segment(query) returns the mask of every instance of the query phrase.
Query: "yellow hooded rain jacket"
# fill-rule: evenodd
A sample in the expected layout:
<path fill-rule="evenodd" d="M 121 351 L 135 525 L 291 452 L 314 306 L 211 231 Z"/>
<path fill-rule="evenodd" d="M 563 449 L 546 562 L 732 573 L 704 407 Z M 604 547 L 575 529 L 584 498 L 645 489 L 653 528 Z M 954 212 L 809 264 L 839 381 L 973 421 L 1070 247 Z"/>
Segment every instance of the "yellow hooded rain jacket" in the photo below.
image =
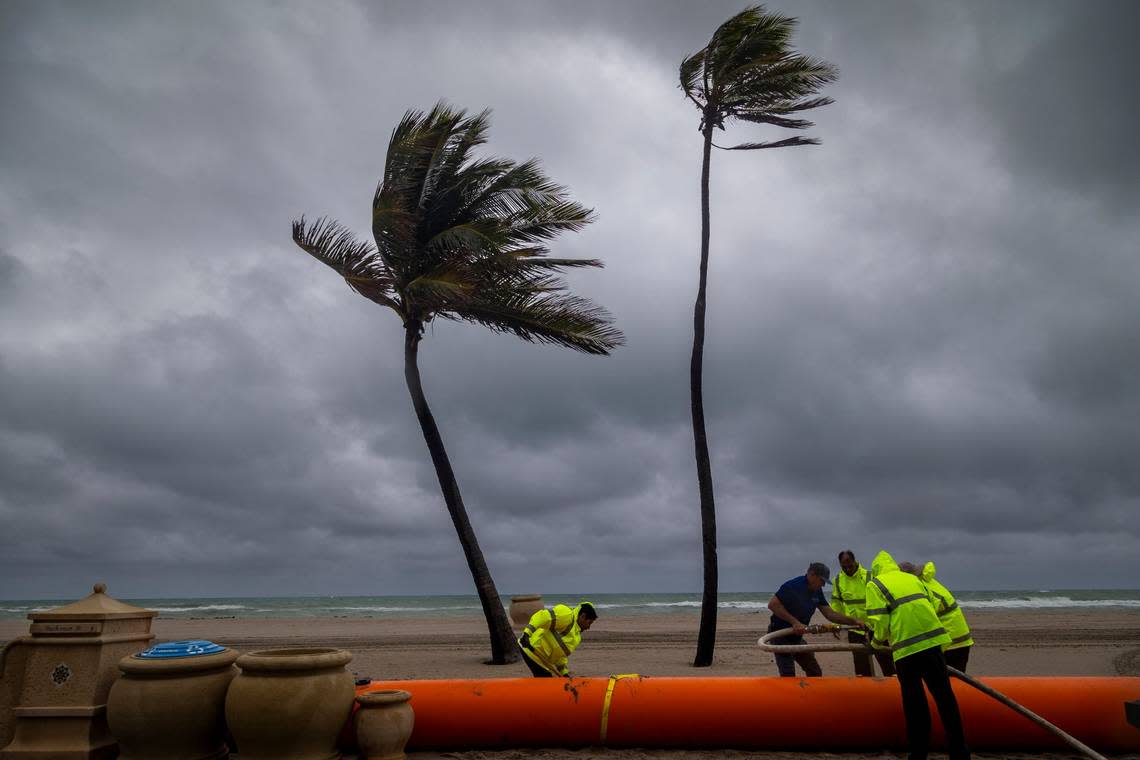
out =
<path fill-rule="evenodd" d="M 578 622 L 581 604 L 573 608 L 558 603 L 550 608 L 542 609 L 532 615 L 528 624 L 524 629 L 521 638 L 529 640 L 531 649 L 523 648 L 523 654 L 556 676 L 569 677 L 568 657 L 581 643 L 582 632 Z"/>
<path fill-rule="evenodd" d="M 871 627 L 871 646 L 878 649 L 889 648 L 895 661 L 929 648 L 950 643 L 950 637 L 935 612 L 933 595 L 917 576 L 901 571 L 889 553 L 881 550 L 872 563 L 871 579 L 866 585 L 867 620 Z"/>
<path fill-rule="evenodd" d="M 927 562 L 922 569 L 921 579 L 933 595 L 937 615 L 950 636 L 950 643 L 942 645 L 944 650 L 949 650 L 972 646 L 974 642 L 964 614 L 952 593 L 944 586 L 935 579 L 936 568 L 933 562 Z"/>

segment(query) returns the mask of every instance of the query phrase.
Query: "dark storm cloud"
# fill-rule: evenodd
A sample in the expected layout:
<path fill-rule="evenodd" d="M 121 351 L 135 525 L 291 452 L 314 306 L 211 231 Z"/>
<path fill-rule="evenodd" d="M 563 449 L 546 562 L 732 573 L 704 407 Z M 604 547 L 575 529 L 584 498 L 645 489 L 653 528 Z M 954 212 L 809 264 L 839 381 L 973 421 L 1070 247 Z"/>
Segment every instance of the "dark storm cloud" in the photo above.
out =
<path fill-rule="evenodd" d="M 687 378 L 699 233 L 697 116 L 676 88 L 676 64 L 740 6 L 734 3 L 478 3 L 184 4 L 35 2 L 0 4 L 0 78 L 6 105 L 0 136 L 0 596 L 74 595 L 101 576 L 121 595 L 469 592 L 469 581 L 402 379 L 401 326 L 288 241 L 290 220 L 329 214 L 363 235 L 388 133 L 403 112 L 445 98 L 462 108 L 494 108 L 489 152 L 517 159 L 540 156 L 548 172 L 599 214 L 587 231 L 554 242 L 559 255 L 603 258 L 606 269 L 572 274 L 573 289 L 611 309 L 628 343 L 608 359 L 528 344 L 457 323 L 434 324 L 421 347 L 421 370 L 479 538 L 503 593 L 519 592 L 551 545 L 573 558 L 542 592 L 699 588 L 700 553 Z M 848 546 L 867 559 L 883 545 L 910 559 L 934 558 L 956 587 L 1104 584 L 1054 559 L 1071 551 L 1096 558 L 1100 573 L 1125 580 L 1139 546 L 1140 477 L 1133 466 L 1140 398 L 1136 164 L 1132 4 L 879 3 L 780 5 L 801 19 L 797 44 L 841 67 L 833 106 L 813 113 L 822 147 L 714 156 L 712 261 L 705 389 L 718 501 L 723 589 L 765 589 Z M 772 135 L 736 125 L 724 142 Z"/>
<path fill-rule="evenodd" d="M 982 36 L 981 59 L 975 76 L 979 92 L 1001 131 L 1001 149 L 1011 164 L 1036 176 L 1040 182 L 1088 195 L 1115 213 L 1134 211 L 1140 190 L 1140 149 L 1134 141 L 1135 124 L 1140 116 L 1140 101 L 1135 94 L 1135 73 L 1140 70 L 1140 51 L 1135 44 L 1135 30 L 1140 23 L 1140 7 L 1133 3 L 1090 6 L 1053 2 L 1046 6 L 1050 13 L 1037 16 L 1038 5 L 1031 3 L 982 4 L 973 11 Z M 1014 24 L 1022 30 L 1023 39 L 1011 47 L 1004 38 Z"/>

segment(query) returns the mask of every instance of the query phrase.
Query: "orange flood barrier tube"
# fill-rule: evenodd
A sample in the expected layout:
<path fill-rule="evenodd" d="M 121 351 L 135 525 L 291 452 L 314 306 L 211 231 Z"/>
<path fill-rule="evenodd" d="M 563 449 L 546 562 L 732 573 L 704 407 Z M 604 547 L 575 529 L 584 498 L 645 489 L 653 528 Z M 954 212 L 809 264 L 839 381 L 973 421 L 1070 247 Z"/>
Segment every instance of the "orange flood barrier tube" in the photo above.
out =
<path fill-rule="evenodd" d="M 375 681 L 358 692 L 400 688 L 411 692 L 416 724 L 407 749 L 453 750 L 522 747 L 607 747 L 868 750 L 906 747 L 899 687 L 894 679 L 836 677 L 806 679 L 769 677 L 644 677 L 633 675 L 608 678 Z M 1140 677 L 994 677 L 981 680 L 1101 752 L 1140 752 L 1140 731 L 1127 724 L 1123 702 L 1140 699 Z M 970 746 L 979 750 L 1063 751 L 1067 746 L 1040 727 L 964 683 L 953 682 Z M 944 747 L 944 736 L 932 703 L 935 747 Z"/>

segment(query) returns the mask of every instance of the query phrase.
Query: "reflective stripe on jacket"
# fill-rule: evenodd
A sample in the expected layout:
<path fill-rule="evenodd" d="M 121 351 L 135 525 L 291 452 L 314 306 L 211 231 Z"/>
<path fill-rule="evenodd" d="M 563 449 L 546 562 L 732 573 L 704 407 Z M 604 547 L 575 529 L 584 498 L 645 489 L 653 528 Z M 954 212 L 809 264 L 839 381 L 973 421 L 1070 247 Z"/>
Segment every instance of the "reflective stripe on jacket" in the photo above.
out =
<path fill-rule="evenodd" d="M 944 586 L 935 579 L 936 568 L 933 562 L 927 562 L 922 569 L 921 579 L 931 592 L 934 598 L 934 604 L 937 615 L 950 636 L 951 642 L 942 646 L 944 650 L 948 650 L 972 646 L 974 642 L 964 614 L 952 593 Z"/>
<path fill-rule="evenodd" d="M 834 583 L 831 601 L 832 608 L 839 613 L 861 620 L 866 619 L 866 588 L 869 573 L 866 568 L 858 565 L 855 573 L 850 577 L 842 570 L 837 574 Z"/>
<path fill-rule="evenodd" d="M 581 629 L 578 624 L 578 616 L 581 610 L 580 605 L 572 609 L 565 605 L 560 604 L 540 610 L 532 615 L 527 626 L 523 630 L 522 637 L 529 639 L 530 649 L 523 648 L 524 654 L 548 671 L 557 676 L 568 676 L 568 658 L 581 642 Z"/>
<path fill-rule="evenodd" d="M 918 577 L 901 571 L 887 551 L 880 551 L 872 564 L 872 579 L 866 584 L 867 620 L 871 625 L 871 646 L 880 649 L 890 648 L 893 659 L 897 661 L 909 655 L 949 643 L 950 638 L 935 612 L 932 594 Z"/>

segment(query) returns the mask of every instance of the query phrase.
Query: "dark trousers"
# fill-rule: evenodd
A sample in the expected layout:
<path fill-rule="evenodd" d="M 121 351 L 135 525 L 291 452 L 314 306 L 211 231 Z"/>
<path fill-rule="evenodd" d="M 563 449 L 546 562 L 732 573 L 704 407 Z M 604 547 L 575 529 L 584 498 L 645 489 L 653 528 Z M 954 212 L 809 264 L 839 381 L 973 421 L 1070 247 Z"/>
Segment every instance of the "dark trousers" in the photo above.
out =
<path fill-rule="evenodd" d="M 959 647 L 961 648 L 952 649 L 944 652 L 944 654 L 947 666 L 954 668 L 962 673 L 966 673 L 971 647 Z"/>
<path fill-rule="evenodd" d="M 874 671 L 871 661 L 871 655 L 863 652 L 852 652 L 855 676 L 874 677 Z M 874 656 L 884 676 L 895 676 L 895 671 L 893 657 L 889 651 L 875 651 Z M 848 630 L 848 642 L 854 644 L 865 644 L 866 640 L 863 634 Z"/>
<path fill-rule="evenodd" d="M 520 649 L 522 653 L 522 659 L 526 664 L 532 673 L 534 677 L 543 678 L 552 678 L 553 674 L 531 659 L 522 643 L 520 641 Z"/>
<path fill-rule="evenodd" d="M 798 663 L 808 677 L 822 677 L 822 670 L 813 652 L 790 654 L 773 653 L 780 677 L 796 677 L 795 667 Z M 793 636 L 781 641 L 783 645 L 804 644 L 802 637 Z"/>
<path fill-rule="evenodd" d="M 946 735 L 950 760 L 969 760 L 970 753 L 965 741 L 962 724 L 957 702 L 951 687 L 944 657 L 941 648 L 936 646 L 902 658 L 895 662 L 905 718 L 910 760 L 927 760 L 930 741 L 931 721 L 923 683 L 930 692 L 937 707 Z"/>

